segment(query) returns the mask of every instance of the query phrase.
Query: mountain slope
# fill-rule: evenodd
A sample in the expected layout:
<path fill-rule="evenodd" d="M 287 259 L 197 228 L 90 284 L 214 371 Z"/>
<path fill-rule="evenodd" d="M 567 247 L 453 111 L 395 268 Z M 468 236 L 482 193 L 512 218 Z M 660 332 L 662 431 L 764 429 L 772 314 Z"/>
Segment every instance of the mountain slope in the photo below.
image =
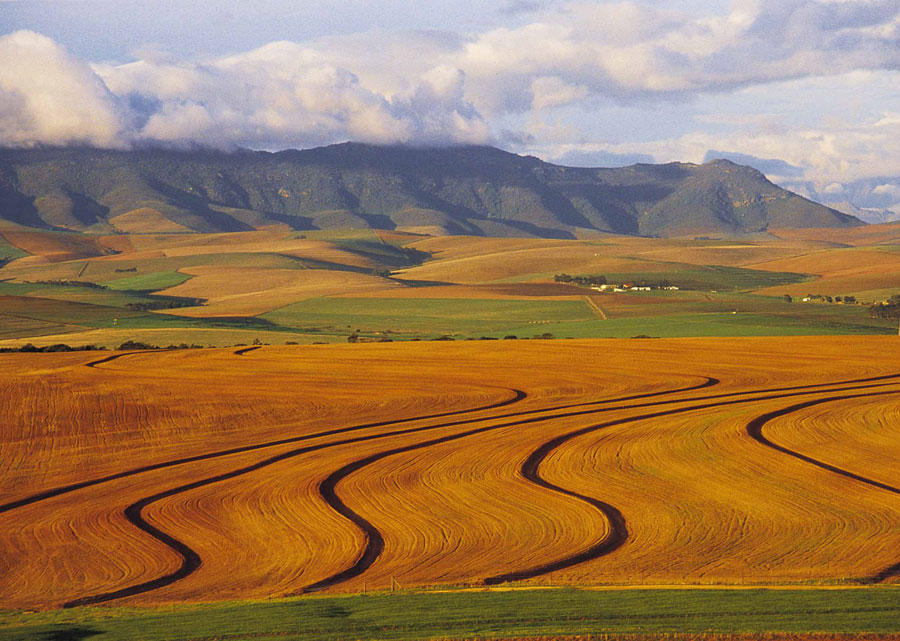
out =
<path fill-rule="evenodd" d="M 566 168 L 488 147 L 425 149 L 344 144 L 302 151 L 221 153 L 156 150 L 122 151 L 87 149 L 0 150 L 0 218 L 27 226 L 92 231 L 161 231 L 181 229 L 205 232 L 247 230 L 264 224 L 283 223 L 300 230 L 348 227 L 399 228 L 436 233 L 512 236 L 572 237 L 577 229 L 664 236 L 698 233 L 736 233 L 761 231 L 769 227 L 828 227 L 858 225 L 861 221 L 779 188 L 754 169 L 719 159 L 703 165 L 675 163 L 608 169 Z"/>

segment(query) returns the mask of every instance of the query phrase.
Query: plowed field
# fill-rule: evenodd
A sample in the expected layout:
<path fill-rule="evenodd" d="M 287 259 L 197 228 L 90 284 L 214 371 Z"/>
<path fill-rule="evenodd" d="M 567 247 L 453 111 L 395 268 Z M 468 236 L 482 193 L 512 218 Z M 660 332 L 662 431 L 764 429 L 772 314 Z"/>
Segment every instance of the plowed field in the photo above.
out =
<path fill-rule="evenodd" d="M 314 592 L 450 585 L 719 585 L 837 583 L 897 583 L 900 572 L 900 343 L 893 337 L 778 339 L 697 339 L 613 341 L 518 341 L 273 347 L 94 354 L 4 354 L 0 388 L 0 608 L 38 608 L 97 603 L 123 604 L 248 599 Z"/>

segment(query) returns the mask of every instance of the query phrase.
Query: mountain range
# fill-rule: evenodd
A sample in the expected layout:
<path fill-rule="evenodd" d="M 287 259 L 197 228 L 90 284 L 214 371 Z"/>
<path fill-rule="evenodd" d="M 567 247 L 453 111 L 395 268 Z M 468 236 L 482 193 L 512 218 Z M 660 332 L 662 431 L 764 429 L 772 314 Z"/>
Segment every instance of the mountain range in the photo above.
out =
<path fill-rule="evenodd" d="M 286 224 L 295 230 L 369 227 L 426 233 L 569 238 L 592 231 L 651 236 L 754 233 L 777 227 L 833 227 L 861 225 L 862 221 L 778 187 L 757 170 L 722 159 L 701 163 L 638 164 L 620 168 L 580 168 L 560 166 L 483 145 L 434 149 L 347 143 L 312 149 L 275 152 L 146 149 L 125 151 L 87 148 L 0 149 L 0 219 L 26 226 L 89 232 L 240 231 L 271 224 Z"/>

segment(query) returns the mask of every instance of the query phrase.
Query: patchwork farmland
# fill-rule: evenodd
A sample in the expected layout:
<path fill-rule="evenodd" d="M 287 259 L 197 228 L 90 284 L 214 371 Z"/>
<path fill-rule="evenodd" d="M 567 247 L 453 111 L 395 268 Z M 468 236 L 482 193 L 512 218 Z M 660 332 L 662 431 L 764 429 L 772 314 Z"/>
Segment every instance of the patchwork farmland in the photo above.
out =
<path fill-rule="evenodd" d="M 5 354 L 1 385 L 4 465 L 0 479 L 0 607 L 39 610 L 62 606 L 160 604 L 436 587 L 644 586 L 728 586 L 895 585 L 900 575 L 900 434 L 900 375 L 897 371 L 898 344 L 892 336 L 658 340 L 648 341 L 521 341 L 273 347 L 112 353 Z"/>
<path fill-rule="evenodd" d="M 755 239 L 660 239 L 602 235 L 576 240 L 527 238 L 431 237 L 411 233 L 363 230 L 297 232 L 277 226 L 246 232 L 201 234 L 166 231 L 92 236 L 52 231 L 0 229 L 0 347 L 86 345 L 111 348 L 131 340 L 151 345 L 229 346 L 257 341 L 274 344 L 343 342 L 352 336 L 363 341 L 548 337 L 579 338 L 896 334 L 896 322 L 870 313 L 870 305 L 892 298 L 900 272 L 896 224 L 845 233 L 844 242 L 819 237 L 825 232 L 774 230 Z M 590 288 L 584 279 L 606 280 L 608 289 Z"/>

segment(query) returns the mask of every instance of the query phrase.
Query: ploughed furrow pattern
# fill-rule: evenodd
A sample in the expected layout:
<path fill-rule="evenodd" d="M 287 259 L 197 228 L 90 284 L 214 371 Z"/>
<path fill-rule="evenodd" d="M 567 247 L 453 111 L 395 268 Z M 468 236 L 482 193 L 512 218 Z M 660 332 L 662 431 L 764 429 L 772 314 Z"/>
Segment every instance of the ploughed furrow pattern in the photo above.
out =
<path fill-rule="evenodd" d="M 119 359 L 137 354 L 159 351 L 168 351 L 166 350 L 141 350 L 137 351 L 132 351 L 114 354 L 95 360 L 85 363 L 85 366 L 93 368 L 99 365 L 111 362 Z"/>
<path fill-rule="evenodd" d="M 143 516 L 143 510 L 150 505 L 165 498 L 238 477 L 270 466 L 276 463 L 304 454 L 338 446 L 354 444 L 388 436 L 393 436 L 434 429 L 438 426 L 429 426 L 397 431 L 382 435 L 362 436 L 335 442 L 323 443 L 288 451 L 241 468 L 164 491 L 141 499 L 125 508 L 125 515 L 129 522 L 174 551 L 183 558 L 180 567 L 173 572 L 138 585 L 126 587 L 115 591 L 81 598 L 65 603 L 63 607 L 73 607 L 101 603 L 147 592 L 169 585 L 186 577 L 199 568 L 202 562 L 200 556 L 186 544 L 148 522 Z M 526 394 L 518 390 L 509 390 L 513 392 L 513 398 L 497 404 L 504 405 L 524 399 Z M 205 460 L 214 456 L 207 456 L 200 460 Z"/>
<path fill-rule="evenodd" d="M 65 608 L 100 603 L 140 594 L 170 585 L 186 577 L 199 568 L 202 562 L 198 553 L 183 542 L 164 532 L 147 521 L 143 516 L 143 509 L 162 499 L 234 478 L 265 468 L 290 458 L 333 447 L 351 445 L 382 438 L 405 435 L 476 422 L 480 419 L 471 419 L 359 437 L 305 447 L 285 452 L 248 466 L 164 491 L 131 504 L 125 510 L 126 518 L 137 527 L 182 556 L 181 566 L 171 573 L 137 585 L 110 592 L 84 597 L 65 603 Z M 320 494 L 330 506 L 361 529 L 366 535 L 367 543 L 358 561 L 351 568 L 308 587 L 304 591 L 314 591 L 340 583 L 365 571 L 383 550 L 383 540 L 377 530 L 367 521 L 345 506 L 334 492 L 334 487 L 342 478 L 375 461 L 397 453 L 415 450 L 500 428 L 543 421 L 544 416 L 496 426 L 489 426 L 379 453 L 346 466 L 329 476 L 320 486 Z M 650 396 L 701 389 L 717 383 L 716 379 L 706 377 L 703 382 L 666 392 L 660 391 L 608 400 L 610 403 Z M 513 392 L 513 397 L 492 406 L 499 407 L 523 400 L 527 395 L 522 390 L 508 390 Z M 195 460 L 206 460 L 215 456 L 209 455 Z"/>
<path fill-rule="evenodd" d="M 868 398 L 899 392 L 875 392 L 867 394 L 840 396 L 809 401 L 793 405 L 761 415 L 749 423 L 746 428 L 749 436 L 758 442 L 768 447 L 828 471 L 877 488 L 900 495 L 900 488 L 868 478 L 862 475 L 816 459 L 785 447 L 773 442 L 762 433 L 766 424 L 776 419 L 793 413 L 803 409 L 824 403 L 857 398 Z"/>
<path fill-rule="evenodd" d="M 764 434 L 764 428 L 769 424 L 781 418 L 820 404 L 861 398 L 867 400 L 889 394 L 896 394 L 900 392 L 877 392 L 868 394 L 839 396 L 796 404 L 758 416 L 748 424 L 746 428 L 748 435 L 756 441 L 767 447 L 827 471 L 866 485 L 900 496 L 900 487 L 879 481 L 850 470 L 831 464 L 782 445 L 773 441 Z M 898 561 L 865 578 L 863 582 L 879 583 L 900 575 L 900 561 Z"/>
<path fill-rule="evenodd" d="M 606 502 L 551 484 L 539 476 L 538 466 L 551 452 L 567 441 L 602 428 L 692 411 L 759 400 L 742 398 L 719 403 L 705 404 L 651 413 L 591 426 L 565 434 L 544 444 L 530 455 L 520 470 L 524 478 L 545 488 L 590 504 L 602 513 L 609 523 L 609 529 L 598 541 L 585 550 L 538 567 L 487 578 L 484 583 L 491 584 L 531 578 L 598 558 L 615 550 L 626 541 L 628 533 L 624 518 L 618 509 Z M 94 604 L 137 595 L 170 585 L 186 577 L 200 567 L 201 557 L 186 544 L 149 523 L 141 516 L 144 508 L 162 499 L 256 471 L 289 458 L 334 446 L 352 444 L 373 439 L 432 430 L 454 423 L 409 429 L 382 435 L 360 437 L 293 450 L 270 458 L 250 466 L 165 491 L 143 499 L 128 506 L 124 512 L 130 522 L 180 555 L 183 559 L 180 567 L 173 572 L 135 586 L 130 586 L 113 592 L 85 597 L 66 603 L 65 607 Z M 572 414 L 541 417 L 479 428 L 381 452 L 344 466 L 326 478 L 319 490 L 325 502 L 364 532 L 366 543 L 357 561 L 347 569 L 304 588 L 305 592 L 317 591 L 340 584 L 365 572 L 383 552 L 384 540 L 380 532 L 367 520 L 348 507 L 338 496 L 335 489 L 338 482 L 372 463 L 394 455 L 429 447 L 503 428 L 567 417 Z M 709 380 L 686 389 L 708 387 L 715 379 Z M 517 400 L 525 397 L 524 393 L 515 390 Z M 796 391 L 789 395 L 804 394 L 808 391 Z"/>
<path fill-rule="evenodd" d="M 268 442 L 229 449 L 196 456 L 185 457 L 129 470 L 104 477 L 55 488 L 11 502 L 0 505 L 0 513 L 77 490 L 152 471 L 247 452 L 300 442 L 307 440 L 374 428 L 477 412 L 500 408 L 523 400 L 527 395 L 522 390 L 509 390 L 514 393 L 510 398 L 483 406 L 469 409 L 388 421 L 369 423 Z"/>
<path fill-rule="evenodd" d="M 237 359 L 233 349 L 114 354 L 89 369 L 84 354 L 3 354 L 6 377 L 0 378 L 0 496 L 0 608 L 28 608 L 112 601 L 147 603 L 274 597 L 304 590 L 386 589 L 393 578 L 404 587 L 521 581 L 527 584 L 779 583 L 895 580 L 900 533 L 896 527 L 900 496 L 877 485 L 900 487 L 892 461 L 900 460 L 897 348 L 893 337 L 625 341 L 519 341 L 319 346 L 315 350 L 271 347 Z M 788 406 L 799 408 L 765 422 L 759 435 L 824 466 L 778 452 L 747 436 L 747 425 Z"/>
<path fill-rule="evenodd" d="M 639 415 L 590 426 L 569 432 L 548 441 L 533 451 L 522 465 L 520 472 L 525 479 L 541 487 L 576 499 L 589 504 L 601 512 L 609 523 L 609 528 L 598 541 L 581 551 L 536 567 L 486 578 L 485 583 L 489 585 L 531 578 L 598 558 L 613 551 L 623 544 L 628 536 L 625 520 L 620 511 L 611 504 L 550 483 L 540 476 L 538 468 L 548 455 L 568 441 L 604 428 L 695 411 L 812 393 L 807 389 L 799 387 L 789 394 L 779 394 L 694 405 Z M 305 587 L 306 592 L 322 590 L 345 582 L 362 574 L 377 560 L 384 550 L 384 538 L 379 530 L 367 519 L 349 507 L 338 495 L 336 488 L 339 482 L 368 466 L 385 458 L 481 434 L 503 428 L 518 427 L 531 423 L 571 417 L 571 413 L 547 416 L 489 426 L 377 453 L 344 466 L 333 473 L 320 485 L 320 492 L 324 500 L 340 514 L 356 525 L 366 536 L 366 546 L 354 564 L 339 573 Z M 856 387 L 839 387 L 830 391 L 871 387 L 864 384 Z M 766 390 L 753 390 L 746 393 L 755 394 Z M 681 399 L 683 403 L 694 399 Z"/>
<path fill-rule="evenodd" d="M 73 491 L 156 470 L 256 450 L 265 449 L 312 439 L 333 436 L 350 432 L 410 422 L 440 418 L 461 414 L 497 409 L 522 400 L 526 395 L 522 390 L 513 390 L 515 397 L 476 408 L 411 417 L 332 429 L 294 437 L 222 450 L 205 454 L 179 458 L 120 472 L 106 476 L 46 490 L 39 493 L 0 505 L 0 513 Z M 532 415 L 540 412 L 559 411 L 614 402 L 624 402 L 657 396 L 697 390 L 716 385 L 720 381 L 712 377 L 705 377 L 705 382 L 674 390 L 664 390 L 607 400 L 584 402 L 504 414 L 494 418 L 506 418 Z M 731 397 L 746 394 L 816 388 L 826 385 L 835 385 L 900 378 L 900 375 L 886 375 L 870 378 L 772 389 L 737 392 L 701 397 L 693 400 L 702 400 Z M 129 352 L 115 355 L 85 364 L 91 367 L 123 357 L 146 352 Z M 613 407 L 606 410 L 628 409 Z M 670 401 L 660 401 L 656 404 L 665 404 Z M 466 424 L 465 420 L 456 424 Z"/>

